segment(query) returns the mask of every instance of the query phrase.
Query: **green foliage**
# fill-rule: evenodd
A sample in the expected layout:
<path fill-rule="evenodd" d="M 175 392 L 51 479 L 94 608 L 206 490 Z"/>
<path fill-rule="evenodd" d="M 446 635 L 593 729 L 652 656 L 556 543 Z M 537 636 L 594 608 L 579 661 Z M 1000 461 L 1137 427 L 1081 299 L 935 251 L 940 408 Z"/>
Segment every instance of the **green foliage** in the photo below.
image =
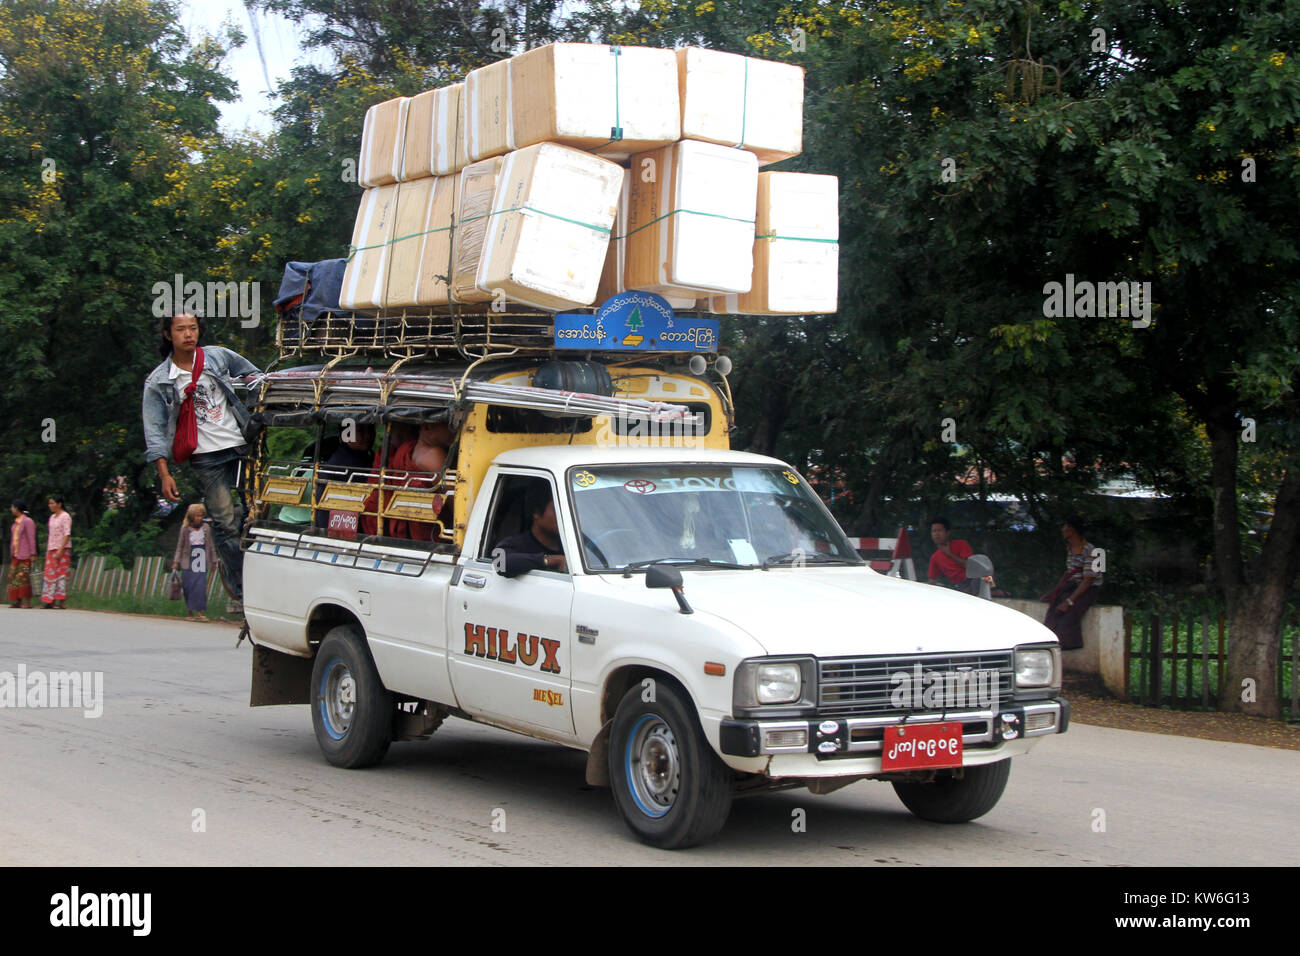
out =
<path fill-rule="evenodd" d="M 177 272 L 200 273 L 213 259 L 213 223 L 178 215 L 163 202 L 177 180 L 202 163 L 191 145 L 215 134 L 218 102 L 233 99 L 234 83 L 220 72 L 221 39 L 190 45 L 181 31 L 174 4 L 149 0 L 0 0 L 0 258 L 6 265 L 0 273 L 0 332 L 8 347 L 0 353 L 0 414 L 6 423 L 5 455 L 0 457 L 0 487 L 38 502 L 52 489 L 63 489 L 80 526 L 95 525 L 107 504 L 103 490 L 120 476 L 126 479 L 129 512 L 140 522 L 153 507 L 152 496 L 136 494 L 152 480 L 144 461 L 139 409 L 142 380 L 157 360 L 152 286 Z"/>
<path fill-rule="evenodd" d="M 77 536 L 76 545 L 79 554 L 108 555 L 121 562 L 123 567 L 130 567 L 137 555 L 151 555 L 159 553 L 156 543 L 162 528 L 161 521 L 152 518 L 141 521 L 136 509 L 118 508 L 105 511 L 93 527 Z"/>
<path fill-rule="evenodd" d="M 290 427 L 278 427 L 267 430 L 266 439 L 266 457 L 273 461 L 298 461 L 304 450 L 315 441 L 316 433 L 314 429 Z"/>

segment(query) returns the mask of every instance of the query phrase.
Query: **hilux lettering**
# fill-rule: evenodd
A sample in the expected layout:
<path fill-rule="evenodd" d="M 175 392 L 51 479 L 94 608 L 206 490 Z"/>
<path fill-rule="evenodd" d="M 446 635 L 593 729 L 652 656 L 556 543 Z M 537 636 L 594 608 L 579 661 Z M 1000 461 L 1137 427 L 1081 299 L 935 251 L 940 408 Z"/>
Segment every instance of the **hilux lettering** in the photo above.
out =
<path fill-rule="evenodd" d="M 522 632 L 516 633 L 512 647 L 509 628 L 492 628 L 467 622 L 465 626 L 465 654 L 488 658 L 511 664 L 519 663 L 528 666 L 536 665 L 539 655 L 539 643 L 542 653 L 541 671 L 558 674 L 562 671 L 557 659 L 560 641 L 526 634 Z"/>

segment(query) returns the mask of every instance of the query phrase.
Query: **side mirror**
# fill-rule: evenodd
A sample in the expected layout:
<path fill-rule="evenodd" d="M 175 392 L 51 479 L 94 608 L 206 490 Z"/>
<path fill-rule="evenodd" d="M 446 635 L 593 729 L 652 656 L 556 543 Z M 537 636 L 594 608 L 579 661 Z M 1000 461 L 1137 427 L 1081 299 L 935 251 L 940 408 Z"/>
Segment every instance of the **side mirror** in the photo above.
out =
<path fill-rule="evenodd" d="M 669 565 L 653 564 L 646 569 L 646 588 L 668 588 L 672 590 L 679 606 L 680 612 L 684 614 L 690 614 L 694 612 L 682 594 L 683 580 L 679 569 Z"/>
<path fill-rule="evenodd" d="M 967 559 L 966 568 L 967 580 L 979 580 L 979 588 L 975 595 L 988 601 L 992 599 L 990 583 L 987 579 L 993 575 L 993 565 L 991 560 L 987 555 L 975 554 Z"/>
<path fill-rule="evenodd" d="M 647 567 L 645 583 L 647 588 L 667 588 L 678 589 L 683 587 L 683 579 L 679 569 L 670 565 L 654 564 Z"/>

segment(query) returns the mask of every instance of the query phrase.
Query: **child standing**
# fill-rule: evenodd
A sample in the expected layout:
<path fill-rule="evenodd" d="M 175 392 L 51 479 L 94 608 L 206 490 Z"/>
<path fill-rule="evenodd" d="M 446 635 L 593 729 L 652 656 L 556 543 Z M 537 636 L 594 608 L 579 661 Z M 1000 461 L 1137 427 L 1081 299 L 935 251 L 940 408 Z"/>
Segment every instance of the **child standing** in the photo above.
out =
<path fill-rule="evenodd" d="M 207 605 L 207 570 L 215 553 L 215 544 L 211 524 L 205 520 L 206 512 L 203 504 L 196 503 L 189 506 L 179 533 L 172 569 L 181 569 L 182 584 L 187 610 L 187 621 L 209 621 L 204 612 Z"/>

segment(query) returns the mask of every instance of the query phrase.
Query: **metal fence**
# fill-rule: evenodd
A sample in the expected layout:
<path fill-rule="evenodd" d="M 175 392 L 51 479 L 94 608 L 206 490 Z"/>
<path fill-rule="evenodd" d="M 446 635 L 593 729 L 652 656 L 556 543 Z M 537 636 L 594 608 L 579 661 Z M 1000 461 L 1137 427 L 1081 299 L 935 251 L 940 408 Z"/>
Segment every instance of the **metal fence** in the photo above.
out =
<path fill-rule="evenodd" d="M 1243 688 L 1224 688 L 1228 634 L 1226 616 L 1189 613 L 1160 614 L 1137 612 L 1125 614 L 1125 684 L 1131 700 L 1146 706 L 1168 706 L 1175 709 L 1217 709 L 1225 694 L 1240 694 Z M 1300 625 L 1283 626 L 1277 670 L 1277 692 L 1283 704 L 1284 717 L 1293 721 L 1300 719 Z"/>

